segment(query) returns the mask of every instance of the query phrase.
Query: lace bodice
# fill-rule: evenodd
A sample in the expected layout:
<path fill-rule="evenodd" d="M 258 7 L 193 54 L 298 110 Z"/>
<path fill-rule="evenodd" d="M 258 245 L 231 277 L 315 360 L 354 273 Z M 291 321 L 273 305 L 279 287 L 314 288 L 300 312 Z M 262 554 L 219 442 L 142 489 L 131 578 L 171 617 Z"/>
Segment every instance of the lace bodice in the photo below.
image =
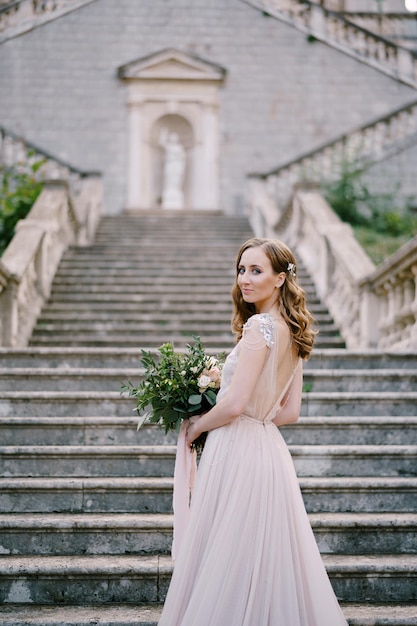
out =
<path fill-rule="evenodd" d="M 267 347 L 268 351 L 265 363 L 255 390 L 244 412 L 244 416 L 263 421 L 273 419 L 280 405 L 282 399 L 291 384 L 296 367 L 299 361 L 292 346 L 290 332 L 287 325 L 282 319 L 278 320 L 268 314 L 258 314 L 251 317 L 244 326 L 242 338 L 227 357 L 223 370 L 221 388 L 217 397 L 217 403 L 226 395 L 231 383 L 239 357 L 240 347 L 244 344 L 252 350 L 258 350 Z"/>

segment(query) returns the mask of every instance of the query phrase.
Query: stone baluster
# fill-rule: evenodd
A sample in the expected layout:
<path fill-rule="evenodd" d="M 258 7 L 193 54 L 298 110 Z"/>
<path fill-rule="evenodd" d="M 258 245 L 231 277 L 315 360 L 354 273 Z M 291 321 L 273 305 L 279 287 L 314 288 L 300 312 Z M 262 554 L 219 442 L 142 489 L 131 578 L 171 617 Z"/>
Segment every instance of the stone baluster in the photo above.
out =
<path fill-rule="evenodd" d="M 413 278 L 413 289 L 414 297 L 411 303 L 410 308 L 414 318 L 414 321 L 411 327 L 410 332 L 410 347 L 415 350 L 417 350 L 417 262 L 410 267 Z"/>
<path fill-rule="evenodd" d="M 402 297 L 402 306 L 398 314 L 399 318 L 405 327 L 414 317 L 412 310 L 412 305 L 414 298 L 414 286 L 413 275 L 411 269 L 405 271 L 400 274 L 402 285 L 403 292 Z"/>

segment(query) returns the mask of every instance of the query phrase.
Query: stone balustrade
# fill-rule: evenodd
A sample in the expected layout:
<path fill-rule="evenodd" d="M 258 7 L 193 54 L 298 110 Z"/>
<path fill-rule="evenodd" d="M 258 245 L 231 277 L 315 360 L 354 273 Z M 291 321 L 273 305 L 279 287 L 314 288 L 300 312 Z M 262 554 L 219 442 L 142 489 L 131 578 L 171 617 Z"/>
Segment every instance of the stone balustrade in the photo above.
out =
<path fill-rule="evenodd" d="M 314 2 L 307 0 L 246 0 L 244 1 L 266 12 L 310 35 L 355 58 L 413 87 L 417 87 L 417 59 L 410 50 L 395 43 L 347 19 L 339 12 L 330 10 Z"/>
<path fill-rule="evenodd" d="M 372 273 L 360 282 L 360 286 L 364 299 L 369 309 L 369 331 L 374 333 L 379 347 L 383 349 L 417 349 L 417 236 L 415 236 L 388 259 Z"/>
<path fill-rule="evenodd" d="M 46 22 L 59 17 L 65 14 L 96 0 L 16 0 L 8 3 L 0 9 L 0 43 L 30 30 Z"/>
<path fill-rule="evenodd" d="M 355 23 L 362 28 L 372 32 L 385 39 L 388 39 L 402 46 L 417 49 L 417 20 L 415 14 L 407 13 L 368 13 L 364 12 L 346 13 L 341 13 L 347 21 Z"/>
<path fill-rule="evenodd" d="M 42 161 L 43 165 L 38 172 L 44 182 L 42 191 L 25 219 L 18 222 L 14 236 L 0 259 L 0 346 L 26 346 L 33 326 L 42 307 L 49 295 L 53 279 L 62 255 L 69 245 L 87 245 L 93 241 L 102 210 L 102 182 L 100 174 L 93 172 L 83 172 L 57 159 L 12 133 L 0 127 L 0 166 L 4 169 L 13 165 L 18 168 L 20 164 Z"/>
<path fill-rule="evenodd" d="M 303 181 L 330 182 L 338 179 L 346 166 L 362 170 L 409 147 L 415 145 L 417 138 L 417 102 L 414 102 L 347 134 L 342 135 L 333 141 L 325 144 L 312 151 L 265 174 L 251 174 L 251 178 L 260 178 L 266 181 L 268 191 L 278 208 L 282 211 L 291 197 L 294 185 Z"/>
<path fill-rule="evenodd" d="M 17 224 L 15 235 L 0 260 L 0 341 L 2 346 L 20 347 L 27 345 L 34 325 L 43 305 L 49 296 L 53 279 L 63 253 L 70 244 L 84 245 L 92 241 L 100 217 L 102 202 L 101 178 L 91 175 L 83 181 L 76 195 L 72 195 L 67 181 L 45 181 L 43 190 L 26 218 Z"/>
<path fill-rule="evenodd" d="M 51 180 L 56 179 L 68 181 L 73 191 L 77 189 L 84 178 L 92 175 L 97 176 L 98 172 L 85 172 L 74 167 L 70 164 L 52 155 L 43 149 L 26 140 L 10 130 L 0 127 L 0 168 L 7 168 L 21 164 L 25 167 L 37 162 L 43 162 L 38 174 L 44 180 Z"/>
<path fill-rule="evenodd" d="M 350 226 L 341 221 L 314 186 L 296 189 L 292 199 L 284 211 L 279 211 L 268 189 L 268 181 L 257 178 L 249 181 L 249 216 L 256 236 L 279 237 L 294 247 L 313 278 L 317 291 L 329 309 L 341 331 L 349 349 L 417 350 L 417 236 L 405 245 L 377 269 L 357 241 Z"/>

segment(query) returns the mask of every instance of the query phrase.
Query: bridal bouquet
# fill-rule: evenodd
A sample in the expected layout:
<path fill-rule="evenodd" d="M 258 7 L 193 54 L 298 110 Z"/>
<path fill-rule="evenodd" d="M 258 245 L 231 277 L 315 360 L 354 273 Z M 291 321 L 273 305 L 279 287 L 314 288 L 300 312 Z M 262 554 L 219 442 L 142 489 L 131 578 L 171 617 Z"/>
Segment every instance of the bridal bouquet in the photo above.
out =
<path fill-rule="evenodd" d="M 151 352 L 142 350 L 142 365 L 144 369 L 144 378 L 137 388 L 130 382 L 122 386 L 122 392 L 128 392 L 129 396 L 136 399 L 136 410 L 139 414 L 138 431 L 145 422 L 155 423 L 164 428 L 165 432 L 174 431 L 179 432 L 182 422 L 190 416 L 207 412 L 216 402 L 216 396 L 220 387 L 222 366 L 224 362 L 224 354 L 216 358 L 206 354 L 199 337 L 194 337 L 193 345 L 187 345 L 185 353 L 175 352 L 172 343 L 165 343 L 158 350 L 159 356 L 155 359 Z M 202 434 L 192 445 L 199 453 L 204 445 L 206 434 Z"/>

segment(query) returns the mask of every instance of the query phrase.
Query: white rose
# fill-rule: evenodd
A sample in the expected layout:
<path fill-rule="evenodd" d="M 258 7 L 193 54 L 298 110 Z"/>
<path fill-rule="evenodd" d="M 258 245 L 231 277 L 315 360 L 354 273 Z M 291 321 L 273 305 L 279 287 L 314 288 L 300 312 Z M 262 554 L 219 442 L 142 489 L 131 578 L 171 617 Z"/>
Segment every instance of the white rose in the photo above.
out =
<path fill-rule="evenodd" d="M 198 384 L 200 391 L 205 391 L 208 387 L 212 381 L 211 381 L 210 377 L 205 375 L 201 375 L 198 380 Z"/>

